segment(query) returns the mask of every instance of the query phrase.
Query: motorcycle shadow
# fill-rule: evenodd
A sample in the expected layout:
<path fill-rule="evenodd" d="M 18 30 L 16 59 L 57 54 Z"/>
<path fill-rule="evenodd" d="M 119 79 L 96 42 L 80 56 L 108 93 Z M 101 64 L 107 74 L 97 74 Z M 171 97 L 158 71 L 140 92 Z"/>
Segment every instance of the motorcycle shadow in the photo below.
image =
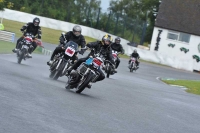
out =
<path fill-rule="evenodd" d="M 85 98 L 99 99 L 101 99 L 99 97 L 90 95 L 82 92 L 83 93 L 77 93 L 76 94 L 75 89 L 65 89 L 66 91 L 74 95 L 74 96 L 78 96 L 77 95 L 82 97 Z M 84 91 L 86 91 L 85 89 Z"/>
<path fill-rule="evenodd" d="M 25 64 L 21 63 L 23 64 L 19 64 L 16 62 L 12 62 L 10 63 L 16 64 L 22 66 L 31 67 L 31 65 Z"/>

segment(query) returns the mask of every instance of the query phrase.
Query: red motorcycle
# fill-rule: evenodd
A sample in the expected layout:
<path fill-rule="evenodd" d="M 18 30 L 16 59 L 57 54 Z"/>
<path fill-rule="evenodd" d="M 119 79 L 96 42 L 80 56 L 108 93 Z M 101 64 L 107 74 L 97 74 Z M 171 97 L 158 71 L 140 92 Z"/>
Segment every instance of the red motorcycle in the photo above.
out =
<path fill-rule="evenodd" d="M 133 72 L 134 69 L 136 72 L 137 68 L 136 63 L 136 58 L 132 57 L 131 56 L 131 61 L 129 65 L 130 72 Z"/>
<path fill-rule="evenodd" d="M 30 33 L 26 33 L 22 41 L 18 42 L 20 43 L 19 45 L 21 46 L 19 50 L 17 52 L 18 63 L 20 64 L 23 58 L 25 60 L 30 57 L 27 56 L 27 55 L 29 51 L 29 49 L 33 49 L 32 42 L 35 41 L 38 46 L 43 47 L 42 44 L 42 42 L 41 41 L 36 39 L 35 36 Z"/>

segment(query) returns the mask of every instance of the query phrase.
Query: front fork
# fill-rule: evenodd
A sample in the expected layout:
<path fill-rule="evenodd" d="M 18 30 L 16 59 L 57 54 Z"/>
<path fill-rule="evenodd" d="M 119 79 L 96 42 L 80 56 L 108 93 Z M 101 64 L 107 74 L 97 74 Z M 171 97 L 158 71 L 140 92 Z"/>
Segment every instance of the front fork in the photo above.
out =
<path fill-rule="evenodd" d="M 56 69 L 57 71 L 63 59 L 60 59 L 57 66 L 56 65 Z"/>

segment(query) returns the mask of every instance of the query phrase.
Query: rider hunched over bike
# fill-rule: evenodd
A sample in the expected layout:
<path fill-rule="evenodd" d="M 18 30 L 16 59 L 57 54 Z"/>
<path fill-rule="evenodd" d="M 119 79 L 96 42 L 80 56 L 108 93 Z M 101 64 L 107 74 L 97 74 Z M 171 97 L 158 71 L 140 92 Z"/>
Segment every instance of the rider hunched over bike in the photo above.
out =
<path fill-rule="evenodd" d="M 116 37 L 115 40 L 115 42 L 111 44 L 112 51 L 113 50 L 118 52 L 122 52 L 120 53 L 124 54 L 124 50 L 121 44 L 120 45 L 121 39 L 118 37 Z M 116 69 L 117 69 L 120 63 L 120 60 L 118 56 L 117 58 L 116 65 Z"/>
<path fill-rule="evenodd" d="M 37 38 L 40 39 L 41 39 L 42 34 L 41 29 L 40 25 L 39 27 L 40 21 L 40 19 L 36 17 L 33 19 L 33 22 L 30 22 L 23 26 L 20 30 L 25 33 L 23 34 L 25 35 L 27 33 L 32 33 L 35 37 L 37 34 Z M 23 40 L 24 36 L 20 37 L 17 41 L 16 46 L 16 48 L 12 50 L 15 54 L 21 47 L 20 43 L 19 42 Z M 32 57 L 31 53 L 36 49 L 37 45 L 35 41 L 33 41 L 32 44 L 33 48 L 28 50 L 30 51 L 29 52 L 27 56 L 30 58 Z"/>
<path fill-rule="evenodd" d="M 139 53 L 138 55 L 136 48 L 131 55 L 132 58 L 133 56 L 136 60 L 136 62 L 137 70 L 139 67 L 139 63 L 141 63 L 137 60 L 140 58 Z M 130 58 L 129 63 L 130 65 L 131 60 Z"/>
<path fill-rule="evenodd" d="M 65 35 L 66 41 L 65 40 L 63 36 L 60 37 L 60 44 L 59 46 L 54 49 L 56 50 L 54 50 L 49 62 L 47 62 L 47 65 L 51 65 L 53 62 L 54 56 L 59 53 L 63 51 L 64 51 L 63 47 L 67 42 L 72 41 L 76 43 L 80 46 L 82 47 L 80 48 L 84 48 L 86 43 L 84 36 L 81 34 L 82 30 L 80 26 L 79 25 L 75 25 L 72 30 L 72 31 L 67 32 Z M 74 55 L 73 57 L 73 61 L 77 60 L 78 59 L 77 55 Z M 85 50 L 82 49 L 79 53 L 83 55 Z"/>
<path fill-rule="evenodd" d="M 100 54 L 104 55 L 104 57 L 108 59 L 113 65 L 114 68 L 114 62 L 112 56 L 112 50 L 110 46 L 110 45 L 112 42 L 112 38 L 111 36 L 106 34 L 102 37 L 102 41 L 91 42 L 87 44 L 87 47 L 92 48 L 93 48 L 95 49 L 91 51 L 88 56 L 84 58 L 80 58 L 68 71 L 68 75 L 72 70 L 76 70 L 81 64 L 82 63 L 86 61 L 89 57 L 91 55 L 97 54 L 97 53 L 101 52 Z M 96 81 L 100 81 L 104 79 L 105 77 L 105 76 L 101 69 L 99 67 L 98 71 L 100 74 L 100 75 Z"/>

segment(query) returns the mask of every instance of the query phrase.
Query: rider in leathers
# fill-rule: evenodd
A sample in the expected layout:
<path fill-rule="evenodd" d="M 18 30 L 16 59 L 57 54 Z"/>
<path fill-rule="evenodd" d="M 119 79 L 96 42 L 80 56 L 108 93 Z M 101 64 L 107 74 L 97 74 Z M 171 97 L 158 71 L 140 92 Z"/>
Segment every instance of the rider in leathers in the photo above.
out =
<path fill-rule="evenodd" d="M 112 51 L 113 50 L 118 52 L 122 52 L 120 53 L 124 54 L 124 50 L 121 44 L 120 45 L 121 39 L 118 37 L 116 37 L 115 40 L 115 42 L 111 44 Z M 116 64 L 116 69 L 117 69 L 120 63 L 120 61 L 119 57 L 117 57 Z"/>
<path fill-rule="evenodd" d="M 25 33 L 23 34 L 25 35 L 27 33 L 32 33 L 35 37 L 37 34 L 37 38 L 40 39 L 41 39 L 42 34 L 41 29 L 40 25 L 39 27 L 40 21 L 40 19 L 36 17 L 36 18 L 33 19 L 33 22 L 30 22 L 23 26 L 20 30 Z M 16 46 L 16 48 L 12 50 L 15 54 L 21 47 L 21 46 L 19 42 L 23 40 L 24 36 L 20 37 L 17 41 Z M 36 49 L 37 45 L 35 41 L 33 41 L 32 44 L 33 48 L 31 49 L 30 47 L 29 52 L 27 56 L 27 57 L 31 58 L 31 56 L 32 58 L 31 53 Z"/>
<path fill-rule="evenodd" d="M 103 36 L 102 41 L 92 42 L 87 44 L 87 47 L 92 48 L 94 48 L 94 51 L 89 52 L 91 53 L 86 57 L 84 58 L 80 58 L 68 71 L 68 75 L 73 69 L 75 70 L 79 67 L 81 63 L 86 61 L 89 57 L 89 56 L 94 54 L 97 53 L 102 52 L 100 53 L 106 57 L 104 58 L 107 58 L 113 65 L 114 68 L 114 62 L 112 56 L 112 48 L 111 50 L 110 45 L 112 42 L 112 38 L 111 36 L 106 34 L 107 35 Z M 104 79 L 105 77 L 104 73 L 100 70 L 102 69 L 98 69 L 98 71 L 100 74 L 100 76 L 98 77 L 96 81 L 100 81 Z"/>
<path fill-rule="evenodd" d="M 62 52 L 63 50 L 64 52 L 64 47 L 63 47 L 67 42 L 72 41 L 76 43 L 83 48 L 85 47 L 86 42 L 84 37 L 81 33 L 82 30 L 80 26 L 76 25 L 73 27 L 73 31 L 70 31 L 65 34 L 65 37 L 67 41 L 65 41 L 63 36 L 60 37 L 60 45 L 57 47 L 56 48 L 53 53 L 51 57 L 49 62 L 47 62 L 47 65 L 51 65 L 53 63 L 53 59 L 55 55 Z M 72 63 L 76 60 L 78 59 L 77 55 L 74 55 L 72 58 L 73 62 Z M 84 50 L 83 49 L 78 53 L 83 54 L 84 52 Z"/>
<path fill-rule="evenodd" d="M 134 57 L 136 60 L 136 64 L 137 70 L 139 67 L 139 63 L 141 63 L 137 60 L 140 58 L 139 53 L 138 55 L 136 48 L 131 55 L 130 57 Z M 131 60 L 131 58 L 128 63 L 130 64 Z"/>

